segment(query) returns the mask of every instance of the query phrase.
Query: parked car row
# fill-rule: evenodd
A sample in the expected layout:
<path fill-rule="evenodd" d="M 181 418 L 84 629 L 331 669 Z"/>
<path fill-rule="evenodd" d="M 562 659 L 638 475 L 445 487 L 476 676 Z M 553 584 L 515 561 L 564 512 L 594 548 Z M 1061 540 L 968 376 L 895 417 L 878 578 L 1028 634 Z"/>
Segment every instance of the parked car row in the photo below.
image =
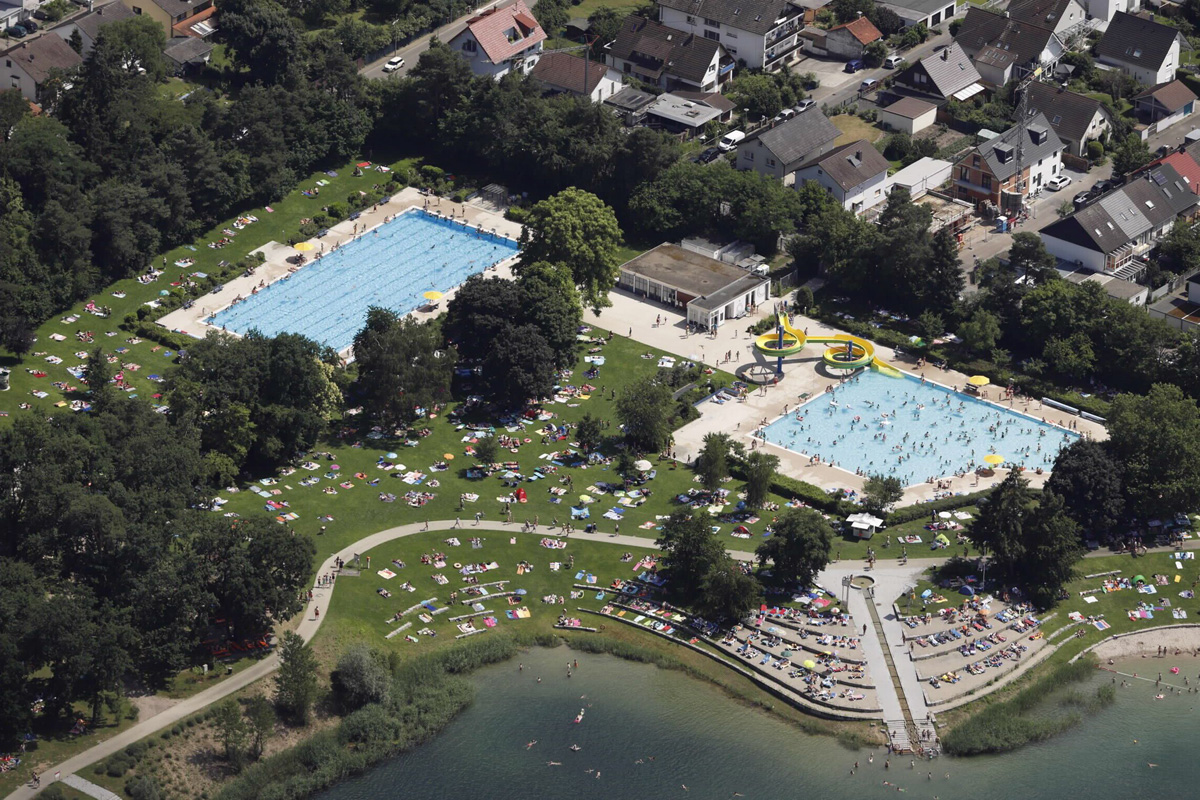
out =
<path fill-rule="evenodd" d="M 38 23 L 31 19 L 9 27 L 4 31 L 4 35 L 10 38 L 22 38 L 25 36 L 38 31 L 40 27 Z"/>

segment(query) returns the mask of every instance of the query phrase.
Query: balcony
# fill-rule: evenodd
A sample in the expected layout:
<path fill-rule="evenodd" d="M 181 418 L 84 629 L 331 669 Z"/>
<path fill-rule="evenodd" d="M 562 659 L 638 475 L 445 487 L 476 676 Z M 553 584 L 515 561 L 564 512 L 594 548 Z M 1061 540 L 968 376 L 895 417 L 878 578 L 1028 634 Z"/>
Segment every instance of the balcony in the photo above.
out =
<path fill-rule="evenodd" d="M 764 68 L 769 70 L 781 65 L 788 56 L 798 50 L 803 48 L 804 40 L 797 35 L 791 41 L 787 41 L 773 47 L 768 47 L 764 60 Z"/>

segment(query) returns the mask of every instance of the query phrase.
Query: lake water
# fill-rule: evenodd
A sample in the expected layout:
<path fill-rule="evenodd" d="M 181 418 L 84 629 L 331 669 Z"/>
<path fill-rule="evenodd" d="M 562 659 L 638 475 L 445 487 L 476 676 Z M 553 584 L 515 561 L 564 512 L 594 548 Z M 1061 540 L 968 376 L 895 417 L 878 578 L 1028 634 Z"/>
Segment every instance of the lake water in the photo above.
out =
<path fill-rule="evenodd" d="M 1004 755 L 964 759 L 942 758 L 910 768 L 908 759 L 897 756 L 886 770 L 884 751 L 848 750 L 829 737 L 807 735 L 767 714 L 734 702 L 714 688 L 679 674 L 606 656 L 583 655 L 561 648 L 524 653 L 522 672 L 514 661 L 482 670 L 476 675 L 477 700 L 438 739 L 319 796 L 324 800 L 438 800 L 461 797 L 522 800 L 533 798 L 612 799 L 673 797 L 730 798 L 737 791 L 747 798 L 777 800 L 810 797 L 832 800 L 895 796 L 898 787 L 911 796 L 981 800 L 1086 796 L 1166 798 L 1194 797 L 1200 769 L 1193 745 L 1200 695 L 1183 695 L 1155 702 L 1152 682 L 1118 692 L 1118 701 L 1060 737 Z M 579 656 L 580 666 L 568 680 L 565 661 Z M 1184 672 L 1200 674 L 1200 663 L 1189 658 Z M 1110 677 L 1100 672 L 1088 692 Z M 582 724 L 572 722 L 582 706 L 586 709 Z M 849 775 L 856 759 L 861 769 Z"/>

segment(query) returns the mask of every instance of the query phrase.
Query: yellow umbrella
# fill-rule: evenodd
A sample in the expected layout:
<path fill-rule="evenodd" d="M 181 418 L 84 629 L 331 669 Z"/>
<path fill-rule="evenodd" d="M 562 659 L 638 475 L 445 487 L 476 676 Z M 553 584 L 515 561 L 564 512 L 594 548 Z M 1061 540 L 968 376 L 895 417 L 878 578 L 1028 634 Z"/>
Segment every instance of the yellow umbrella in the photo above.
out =
<path fill-rule="evenodd" d="M 447 460 L 453 460 L 455 457 L 455 455 L 451 453 L 445 453 L 443 457 Z"/>
<path fill-rule="evenodd" d="M 804 661 L 803 664 L 804 667 L 810 670 L 815 670 L 817 665 L 813 660 L 809 659 Z"/>
<path fill-rule="evenodd" d="M 980 387 L 985 386 L 990 384 L 990 380 L 987 376 L 976 375 L 968 378 L 967 383 Z"/>
<path fill-rule="evenodd" d="M 435 300 L 440 299 L 444 296 L 443 293 L 435 290 L 424 292 L 423 297 L 428 300 Z"/>
<path fill-rule="evenodd" d="M 301 251 L 310 251 L 314 249 L 314 245 L 310 242 L 302 242 L 294 245 L 294 249 Z"/>
<path fill-rule="evenodd" d="M 994 466 L 997 466 L 1004 463 L 1005 459 L 1003 456 L 996 454 L 989 454 L 984 457 L 985 462 Z"/>

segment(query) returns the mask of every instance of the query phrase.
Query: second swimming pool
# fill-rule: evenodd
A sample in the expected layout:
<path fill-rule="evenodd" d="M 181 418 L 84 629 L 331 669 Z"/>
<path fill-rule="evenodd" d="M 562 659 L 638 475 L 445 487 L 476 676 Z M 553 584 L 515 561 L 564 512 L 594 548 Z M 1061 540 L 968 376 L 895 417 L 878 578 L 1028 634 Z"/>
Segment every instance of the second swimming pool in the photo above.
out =
<path fill-rule="evenodd" d="M 436 217 L 418 209 L 411 209 L 398 217 L 220 312 L 210 320 L 211 324 L 242 334 L 256 329 L 268 337 L 284 332 L 298 333 L 340 351 L 350 346 L 364 323 L 368 307 L 380 306 L 405 314 L 423 304 L 422 294 L 429 291 L 446 292 L 462 283 L 467 277 L 517 254 L 517 242 Z"/>
<path fill-rule="evenodd" d="M 806 456 L 820 456 L 823 461 L 847 470 L 898 477 L 905 486 L 984 467 L 986 454 L 1000 454 L 1007 462 L 1022 465 L 1029 469 L 1050 469 L 1059 451 L 1078 438 L 1078 434 L 951 390 L 909 377 L 897 378 L 867 370 L 830 393 L 820 395 L 767 426 L 763 432 L 766 440 Z"/>

